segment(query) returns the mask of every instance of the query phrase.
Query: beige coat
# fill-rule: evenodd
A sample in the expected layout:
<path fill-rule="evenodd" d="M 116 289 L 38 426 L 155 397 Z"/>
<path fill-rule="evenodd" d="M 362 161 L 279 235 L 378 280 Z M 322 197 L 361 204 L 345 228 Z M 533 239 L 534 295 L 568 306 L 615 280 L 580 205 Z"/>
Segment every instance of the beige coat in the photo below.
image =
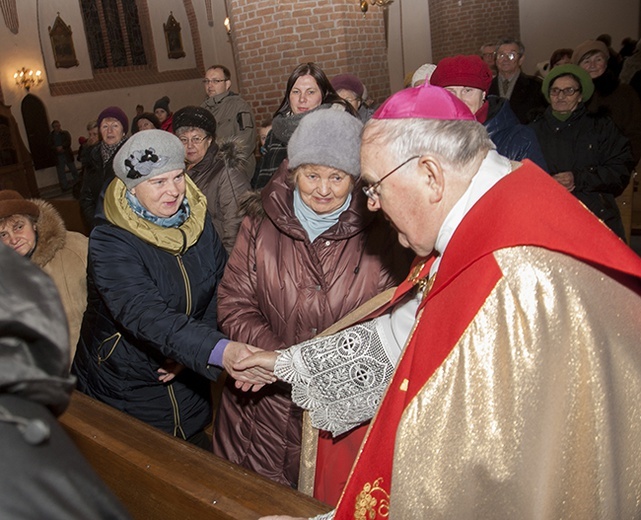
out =
<path fill-rule="evenodd" d="M 87 264 L 88 238 L 80 233 L 67 231 L 62 218 L 51 204 L 39 199 L 31 200 L 40 208 L 40 215 L 36 224 L 37 234 L 37 246 L 31 258 L 33 262 L 44 270 L 53 280 L 60 294 L 61 299 L 68 321 L 71 352 L 70 364 L 74 356 L 87 299 L 86 272 Z"/>

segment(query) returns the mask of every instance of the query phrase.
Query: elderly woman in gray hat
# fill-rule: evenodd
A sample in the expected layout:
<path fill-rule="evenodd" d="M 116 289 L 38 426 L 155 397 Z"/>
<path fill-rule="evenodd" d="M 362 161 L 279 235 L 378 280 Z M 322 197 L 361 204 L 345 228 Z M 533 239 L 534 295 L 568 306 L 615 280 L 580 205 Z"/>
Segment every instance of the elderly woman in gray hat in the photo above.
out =
<path fill-rule="evenodd" d="M 386 221 L 368 210 L 360 179 L 360 145 L 362 125 L 359 119 L 342 110 L 326 108 L 303 117 L 288 143 L 288 156 L 267 186 L 248 203 L 245 217 L 219 289 L 218 314 L 221 329 L 234 339 L 268 350 L 277 350 L 311 338 L 372 297 L 401 281 L 408 270 L 410 259 L 398 243 L 396 234 Z M 229 380 L 223 392 L 214 430 L 214 453 L 279 482 L 294 487 L 298 486 L 302 412 L 291 400 L 288 389 L 274 385 L 249 396 L 235 388 L 234 381 Z M 329 503 L 336 502 L 362 439 L 363 429 L 336 442 L 328 437 L 320 440 L 318 460 L 317 498 Z"/>
<path fill-rule="evenodd" d="M 227 255 L 206 211 L 206 198 L 184 172 L 184 146 L 175 135 L 161 130 L 148 130 L 136 134 L 126 142 L 114 158 L 115 179 L 107 187 L 104 199 L 104 215 L 99 215 L 89 243 L 88 279 L 88 301 L 73 369 L 78 378 L 79 390 L 175 436 L 208 448 L 212 442 L 204 433 L 212 418 L 209 380 L 216 379 L 223 367 L 238 355 L 248 355 L 250 348 L 227 340 L 217 327 L 216 294 L 226 261 Z"/>
<path fill-rule="evenodd" d="M 251 188 L 245 172 L 245 160 L 242 155 L 238 142 L 232 139 L 220 143 L 216 143 L 216 120 L 210 111 L 201 107 L 187 106 L 174 113 L 173 120 L 174 131 L 184 146 L 188 175 L 205 195 L 207 200 L 207 209 L 213 220 L 214 227 L 221 238 L 227 252 L 231 253 L 241 221 L 238 209 L 241 197 Z"/>

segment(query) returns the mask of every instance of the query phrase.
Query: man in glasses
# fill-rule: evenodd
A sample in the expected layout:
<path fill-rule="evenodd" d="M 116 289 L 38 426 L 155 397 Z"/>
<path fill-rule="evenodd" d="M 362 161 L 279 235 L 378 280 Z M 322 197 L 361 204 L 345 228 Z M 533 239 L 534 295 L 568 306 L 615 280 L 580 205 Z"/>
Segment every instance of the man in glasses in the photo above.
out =
<path fill-rule="evenodd" d="M 482 45 L 479 50 L 479 55 L 488 66 L 490 69 L 493 78 L 497 76 L 496 61 L 496 44 L 493 42 L 489 42 Z"/>
<path fill-rule="evenodd" d="M 369 406 L 376 413 L 333 517 L 337 519 L 428 518 L 606 518 L 612 510 L 617 518 L 640 517 L 641 465 L 630 463 L 641 455 L 641 354 L 638 343 L 641 332 L 641 259 L 545 172 L 529 161 L 517 164 L 497 154 L 485 131 L 462 101 L 437 86 L 426 85 L 401 91 L 387 100 L 363 129 L 361 170 L 370 209 L 383 211 L 399 233 L 399 241 L 418 255 L 413 269 L 386 305 L 370 307 L 364 321 L 325 338 L 318 338 L 275 354 L 275 376 L 293 384 L 292 398 L 310 410 L 313 422 L 338 434 Z M 261 353 L 239 362 L 234 369 L 248 368 Z"/>
<path fill-rule="evenodd" d="M 207 69 L 203 83 L 207 97 L 201 105 L 212 113 L 216 120 L 216 133 L 217 139 L 228 140 L 233 137 L 237 140 L 240 146 L 240 155 L 246 162 L 245 171 L 250 181 L 255 170 L 255 158 L 254 153 L 257 142 L 256 125 L 250 105 L 237 94 L 231 90 L 231 74 L 228 68 L 223 65 L 213 65 Z"/>
<path fill-rule="evenodd" d="M 506 38 L 499 41 L 496 47 L 496 66 L 498 73 L 491 83 L 489 93 L 510 100 L 510 106 L 523 125 L 532 121 L 546 106 L 546 102 L 541 92 L 541 82 L 538 78 L 525 74 L 521 69 L 525 56 L 525 49 L 521 41 L 510 38 Z"/>

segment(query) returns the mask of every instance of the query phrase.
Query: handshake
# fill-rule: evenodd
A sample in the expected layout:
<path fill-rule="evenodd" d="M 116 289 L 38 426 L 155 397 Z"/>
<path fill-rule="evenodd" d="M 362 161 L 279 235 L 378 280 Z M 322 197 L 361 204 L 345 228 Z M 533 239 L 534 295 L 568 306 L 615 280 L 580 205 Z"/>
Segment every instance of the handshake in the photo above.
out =
<path fill-rule="evenodd" d="M 258 391 L 266 384 L 270 384 L 278 380 L 273 372 L 278 353 L 271 351 L 267 351 L 242 343 L 230 341 L 225 348 L 222 360 L 223 367 L 236 381 L 235 386 L 243 391 Z M 166 359 L 162 366 L 156 371 L 160 374 L 158 378 L 161 383 L 169 383 L 184 369 L 184 365 L 170 359 Z"/>
<path fill-rule="evenodd" d="M 256 347 L 242 343 L 232 341 L 227 345 L 223 354 L 223 368 L 227 371 L 229 375 L 235 379 L 235 386 L 243 391 L 251 391 L 255 392 L 261 389 L 266 384 L 274 383 L 277 379 L 274 373 L 274 368 L 276 360 L 278 356 L 278 352 L 274 351 L 266 351 Z"/>

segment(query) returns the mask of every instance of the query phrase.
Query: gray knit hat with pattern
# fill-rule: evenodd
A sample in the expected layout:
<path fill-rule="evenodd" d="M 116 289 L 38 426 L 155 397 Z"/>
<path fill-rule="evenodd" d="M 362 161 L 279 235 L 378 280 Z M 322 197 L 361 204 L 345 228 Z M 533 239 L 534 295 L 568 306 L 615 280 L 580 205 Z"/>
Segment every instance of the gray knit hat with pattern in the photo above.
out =
<path fill-rule="evenodd" d="M 341 109 L 335 108 L 328 108 L 315 111 L 303 117 L 288 143 L 288 152 L 289 168 L 292 170 L 303 164 L 313 164 L 331 167 L 342 171 L 357 179 L 360 175 L 360 148 L 363 125 L 360 120 Z"/>
<path fill-rule="evenodd" d="M 154 129 L 136 133 L 126 141 L 115 155 L 113 165 L 116 176 L 121 179 L 129 191 L 143 181 L 168 172 L 185 169 L 185 152 L 183 144 L 176 136 L 168 131 Z"/>

